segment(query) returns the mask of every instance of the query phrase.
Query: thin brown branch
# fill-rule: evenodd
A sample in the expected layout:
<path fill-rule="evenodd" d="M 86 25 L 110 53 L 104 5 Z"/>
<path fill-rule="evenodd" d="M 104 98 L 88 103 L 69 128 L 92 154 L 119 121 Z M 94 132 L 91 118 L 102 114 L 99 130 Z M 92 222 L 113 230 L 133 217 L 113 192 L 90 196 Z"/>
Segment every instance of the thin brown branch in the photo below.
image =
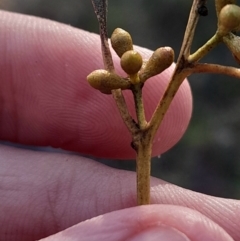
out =
<path fill-rule="evenodd" d="M 163 96 L 160 102 L 155 110 L 151 119 L 148 124 L 148 128 L 150 133 L 151 133 L 151 138 L 153 139 L 165 115 L 175 95 L 183 81 L 186 77 L 190 75 L 191 71 L 190 69 L 185 69 L 187 70 L 183 70 L 177 74 L 174 75 L 165 91 Z"/>
<path fill-rule="evenodd" d="M 197 13 L 198 5 L 200 4 L 201 0 L 194 0 L 192 5 L 188 21 L 185 32 L 184 37 L 179 55 L 178 62 L 183 56 L 186 58 L 189 56 L 192 43 L 195 31 L 199 18 L 199 14 Z"/>
<path fill-rule="evenodd" d="M 92 0 L 93 7 L 99 23 L 100 37 L 101 41 L 102 55 L 105 68 L 107 70 L 111 72 L 115 71 L 114 70 L 114 67 L 111 53 L 109 47 L 108 41 L 107 26 L 107 9 L 108 1 L 106 0 L 100 1 Z"/>
<path fill-rule="evenodd" d="M 152 139 L 153 139 L 166 113 L 177 91 L 185 78 L 191 73 L 191 69 L 190 69 L 187 61 L 186 60 L 189 55 L 197 23 L 199 18 L 199 14 L 197 12 L 198 7 L 202 0 L 194 0 L 192 6 L 189 17 L 189 20 L 187 24 L 183 41 L 180 52 L 175 69 L 168 86 L 164 93 L 164 94 L 160 102 L 156 108 L 150 121 L 148 127 Z"/>
<path fill-rule="evenodd" d="M 136 159 L 137 165 L 137 204 L 139 205 L 143 205 L 150 204 L 150 178 L 151 162 L 152 146 L 152 142 L 145 136 L 143 140 L 139 143 L 137 151 L 137 155 Z"/>
<path fill-rule="evenodd" d="M 114 66 L 111 53 L 108 42 L 107 25 L 107 7 L 108 1 L 106 0 L 100 1 L 92 0 L 92 3 L 99 23 L 100 33 L 101 44 L 102 50 L 102 55 L 105 69 L 109 71 L 110 72 L 114 72 Z M 124 122 L 131 134 L 135 133 L 138 129 L 136 124 L 131 116 L 129 112 L 123 95 L 121 89 L 117 89 L 119 90 L 112 90 L 112 93 L 117 105 L 119 111 L 122 118 Z"/>
<path fill-rule="evenodd" d="M 118 90 L 112 90 L 112 94 L 114 98 L 119 111 L 122 118 L 126 126 L 131 134 L 132 135 L 133 135 L 140 130 L 139 129 L 136 123 L 132 117 L 131 116 L 129 112 L 126 104 L 125 99 L 122 93 L 121 89 L 116 89 Z"/>
<path fill-rule="evenodd" d="M 201 63 L 196 63 L 192 69 L 193 73 L 205 73 L 222 74 L 227 75 L 233 77 L 240 78 L 240 69 L 238 68 L 228 66 L 224 66 L 216 64 Z"/>
<path fill-rule="evenodd" d="M 134 97 L 135 107 L 138 123 L 140 129 L 142 130 L 146 127 L 147 121 L 146 123 L 145 112 L 143 103 L 142 94 L 142 86 L 141 82 L 140 84 L 133 85 L 132 90 L 132 91 Z"/>
<path fill-rule="evenodd" d="M 211 39 L 210 39 L 201 47 L 194 53 L 192 54 L 188 57 L 188 61 L 189 63 L 193 63 L 198 61 L 206 55 L 216 46 L 222 41 L 222 37 L 216 33 Z"/>

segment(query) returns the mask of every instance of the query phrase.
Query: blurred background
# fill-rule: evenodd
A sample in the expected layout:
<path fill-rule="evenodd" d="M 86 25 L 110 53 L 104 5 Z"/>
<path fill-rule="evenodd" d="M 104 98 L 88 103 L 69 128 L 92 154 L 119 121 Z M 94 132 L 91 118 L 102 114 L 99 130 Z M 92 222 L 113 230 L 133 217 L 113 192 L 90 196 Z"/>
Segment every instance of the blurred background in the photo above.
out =
<path fill-rule="evenodd" d="M 169 151 L 163 154 L 160 159 L 154 158 L 152 162 L 152 175 L 188 189 L 222 197 L 240 199 L 240 80 L 226 76 L 201 74 L 189 77 L 194 99 L 194 108 L 191 122 L 187 131 L 179 143 Z M 136 1 L 122 0 L 109 0 L 108 28 L 110 33 L 117 27 L 121 27 L 131 33 L 135 44 L 153 49 L 163 46 L 171 46 L 175 51 L 175 55 L 179 52 L 192 1 L 178 0 L 159 1 L 140 0 Z M 10 0 L 1 0 L 0 5 L 1 9 L 47 18 L 90 31 L 98 33 L 98 24 L 90 0 Z M 214 33 L 216 29 L 216 16 L 214 6 L 214 1 L 208 1 L 209 16 L 201 17 L 194 40 L 193 49 L 195 50 L 207 41 Z M 237 66 L 231 54 L 222 43 L 201 61 Z M 135 170 L 135 163 L 131 161 L 116 161 L 98 160 L 108 165 L 123 169 Z"/>

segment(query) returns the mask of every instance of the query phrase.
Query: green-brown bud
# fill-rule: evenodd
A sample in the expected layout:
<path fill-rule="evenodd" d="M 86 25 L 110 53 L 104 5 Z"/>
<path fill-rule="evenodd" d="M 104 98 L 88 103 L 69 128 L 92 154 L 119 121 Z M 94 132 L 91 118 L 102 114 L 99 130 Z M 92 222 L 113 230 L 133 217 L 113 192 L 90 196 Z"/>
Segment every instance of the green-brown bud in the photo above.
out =
<path fill-rule="evenodd" d="M 129 50 L 122 55 L 121 60 L 121 66 L 124 71 L 129 75 L 133 75 L 135 74 L 141 69 L 142 65 L 143 62 L 142 57 L 138 52 L 133 50 Z"/>
<path fill-rule="evenodd" d="M 147 79 L 160 73 L 166 69 L 173 63 L 174 59 L 174 52 L 172 48 L 168 47 L 161 47 L 154 51 L 154 52 L 150 58 L 142 69 L 139 74 L 139 79 L 140 77 L 141 82 L 145 82 Z"/>
<path fill-rule="evenodd" d="M 236 2 L 236 0 L 215 0 L 215 6 L 217 14 L 217 16 L 218 16 L 221 10 L 225 5 L 230 4 L 235 4 Z"/>
<path fill-rule="evenodd" d="M 131 35 L 126 31 L 120 28 L 116 28 L 112 34 L 111 39 L 111 44 L 113 48 L 119 57 L 121 57 L 126 51 L 131 50 L 133 49 L 133 45 Z"/>
<path fill-rule="evenodd" d="M 218 34 L 222 35 L 220 36 L 224 36 L 227 34 L 232 31 L 238 31 L 240 27 L 240 7 L 236 5 L 232 4 L 228 4 L 223 7 L 219 14 L 218 21 Z"/>
<path fill-rule="evenodd" d="M 129 80 L 121 78 L 121 77 L 114 73 L 108 72 L 107 70 L 103 70 L 99 69 L 101 70 L 96 70 L 91 73 L 87 76 L 87 80 L 92 87 L 100 91 L 105 94 L 111 94 L 111 90 L 118 89 L 122 89 L 122 90 L 130 88 L 131 84 Z"/>

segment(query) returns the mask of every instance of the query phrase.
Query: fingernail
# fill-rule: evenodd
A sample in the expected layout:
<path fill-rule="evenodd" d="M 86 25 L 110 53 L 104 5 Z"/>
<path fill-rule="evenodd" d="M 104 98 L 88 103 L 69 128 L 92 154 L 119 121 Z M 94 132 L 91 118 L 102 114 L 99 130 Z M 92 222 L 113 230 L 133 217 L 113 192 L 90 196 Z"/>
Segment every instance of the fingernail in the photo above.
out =
<path fill-rule="evenodd" d="M 153 227 L 155 228 L 151 228 L 144 230 L 145 231 L 139 233 L 135 236 L 130 239 L 129 241 L 171 241 L 190 241 L 190 239 L 184 234 L 173 228 L 169 227 Z"/>

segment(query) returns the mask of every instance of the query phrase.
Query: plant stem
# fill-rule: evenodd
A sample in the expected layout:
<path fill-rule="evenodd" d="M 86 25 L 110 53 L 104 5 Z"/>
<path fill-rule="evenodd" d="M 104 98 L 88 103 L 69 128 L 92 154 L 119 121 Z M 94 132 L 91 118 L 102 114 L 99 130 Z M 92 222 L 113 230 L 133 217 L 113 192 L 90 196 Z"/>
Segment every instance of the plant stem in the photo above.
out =
<path fill-rule="evenodd" d="M 177 63 L 182 57 L 183 55 L 186 59 L 189 56 L 192 43 L 196 27 L 199 19 L 199 15 L 197 14 L 197 10 L 199 3 L 200 5 L 201 0 L 194 0 L 193 2 L 189 16 L 188 22 L 186 28 L 182 44 L 178 59 Z"/>
<path fill-rule="evenodd" d="M 150 121 L 147 128 L 149 129 L 152 140 L 153 139 L 170 105 L 170 104 L 183 81 L 191 72 L 191 70 L 187 60 L 186 59 L 188 58 L 193 39 L 193 38 L 199 17 L 197 11 L 198 6 L 202 0 L 194 0 L 192 6 L 190 13 L 188 22 L 186 28 L 183 41 L 178 59 L 176 65 L 175 69 L 168 86 L 164 93 L 163 97 L 156 108 Z"/>
<path fill-rule="evenodd" d="M 188 23 L 186 29 L 183 42 L 176 66 L 175 70 L 173 74 L 170 82 L 151 119 L 146 128 L 142 133 L 140 140 L 137 146 L 137 195 L 138 205 L 150 204 L 150 165 L 153 139 L 170 105 L 170 104 L 183 81 L 191 72 L 186 59 L 189 55 L 192 42 L 195 30 L 199 17 L 197 13 L 197 7 L 201 0 L 194 0 L 191 10 Z M 143 118 L 142 113 L 138 113 L 141 109 L 137 110 L 137 115 L 140 122 Z M 141 104 L 136 95 L 135 100 L 136 106 L 140 106 Z M 138 92 L 137 90 L 135 96 Z"/>
<path fill-rule="evenodd" d="M 228 66 L 224 66 L 216 64 L 200 63 L 197 63 L 192 69 L 194 74 L 195 73 L 208 73 L 223 74 L 228 75 L 232 77 L 240 78 L 240 69 L 238 68 Z"/>
<path fill-rule="evenodd" d="M 188 62 L 191 63 L 199 61 L 202 58 L 209 52 L 219 43 L 222 41 L 222 37 L 217 34 L 217 33 L 210 39 L 201 47 L 194 53 L 189 56 L 188 58 Z"/>
<path fill-rule="evenodd" d="M 147 124 L 145 114 L 143 103 L 142 94 L 142 83 L 139 83 L 132 86 L 132 92 L 134 97 L 136 113 L 138 121 L 139 129 L 139 133 L 132 137 L 137 140 L 135 143 L 137 155 L 136 159 L 137 169 L 136 168 L 137 176 L 137 205 L 145 205 L 150 203 L 150 177 L 151 161 L 152 145 L 152 141 L 148 138 L 149 134 L 145 130 Z"/>
<path fill-rule="evenodd" d="M 93 0 L 92 1 L 92 2 L 96 16 L 98 20 L 99 24 L 100 35 L 102 51 L 102 55 L 105 68 L 109 71 L 112 72 L 114 71 L 114 67 L 112 59 L 112 56 L 110 51 L 108 42 L 107 25 L 107 9 L 108 1 L 106 0 L 101 1 Z"/>
<path fill-rule="evenodd" d="M 136 113 L 138 121 L 139 128 L 142 130 L 146 127 L 147 122 L 146 121 L 144 108 L 142 96 L 142 83 L 137 84 L 133 85 L 132 90 L 132 91 L 134 98 Z"/>
<path fill-rule="evenodd" d="M 191 73 L 191 69 L 186 69 L 181 71 L 177 74 L 173 74 L 173 76 L 166 90 L 165 91 L 163 96 L 160 102 L 155 110 L 151 119 L 148 124 L 148 128 L 151 133 L 151 138 L 153 139 L 165 115 L 177 91 L 180 86 L 185 78 Z"/>
<path fill-rule="evenodd" d="M 136 159 L 137 165 L 137 204 L 139 205 L 143 205 L 150 204 L 150 177 L 151 163 L 152 143 L 147 137 L 147 135 L 142 135 L 142 138 L 139 143 L 137 151 L 137 155 Z"/>
<path fill-rule="evenodd" d="M 108 2 L 107 0 L 101 1 L 96 0 L 92 0 L 92 3 L 94 7 L 95 13 L 97 17 L 99 24 L 100 34 L 102 53 L 103 60 L 105 69 L 109 71 L 110 72 L 114 72 L 114 66 L 111 53 L 108 42 L 107 25 L 107 6 Z M 117 90 L 112 90 L 112 94 L 114 98 L 119 111 L 122 118 L 125 124 L 132 135 L 138 131 L 137 125 L 129 113 L 125 100 L 124 96 L 122 94 L 121 88 Z"/>
<path fill-rule="evenodd" d="M 138 127 L 136 123 L 130 114 L 127 107 L 124 96 L 123 97 L 121 89 L 116 89 L 118 90 L 112 90 L 112 94 L 118 108 L 120 114 L 127 128 L 132 135 L 133 135 L 139 131 Z"/>

